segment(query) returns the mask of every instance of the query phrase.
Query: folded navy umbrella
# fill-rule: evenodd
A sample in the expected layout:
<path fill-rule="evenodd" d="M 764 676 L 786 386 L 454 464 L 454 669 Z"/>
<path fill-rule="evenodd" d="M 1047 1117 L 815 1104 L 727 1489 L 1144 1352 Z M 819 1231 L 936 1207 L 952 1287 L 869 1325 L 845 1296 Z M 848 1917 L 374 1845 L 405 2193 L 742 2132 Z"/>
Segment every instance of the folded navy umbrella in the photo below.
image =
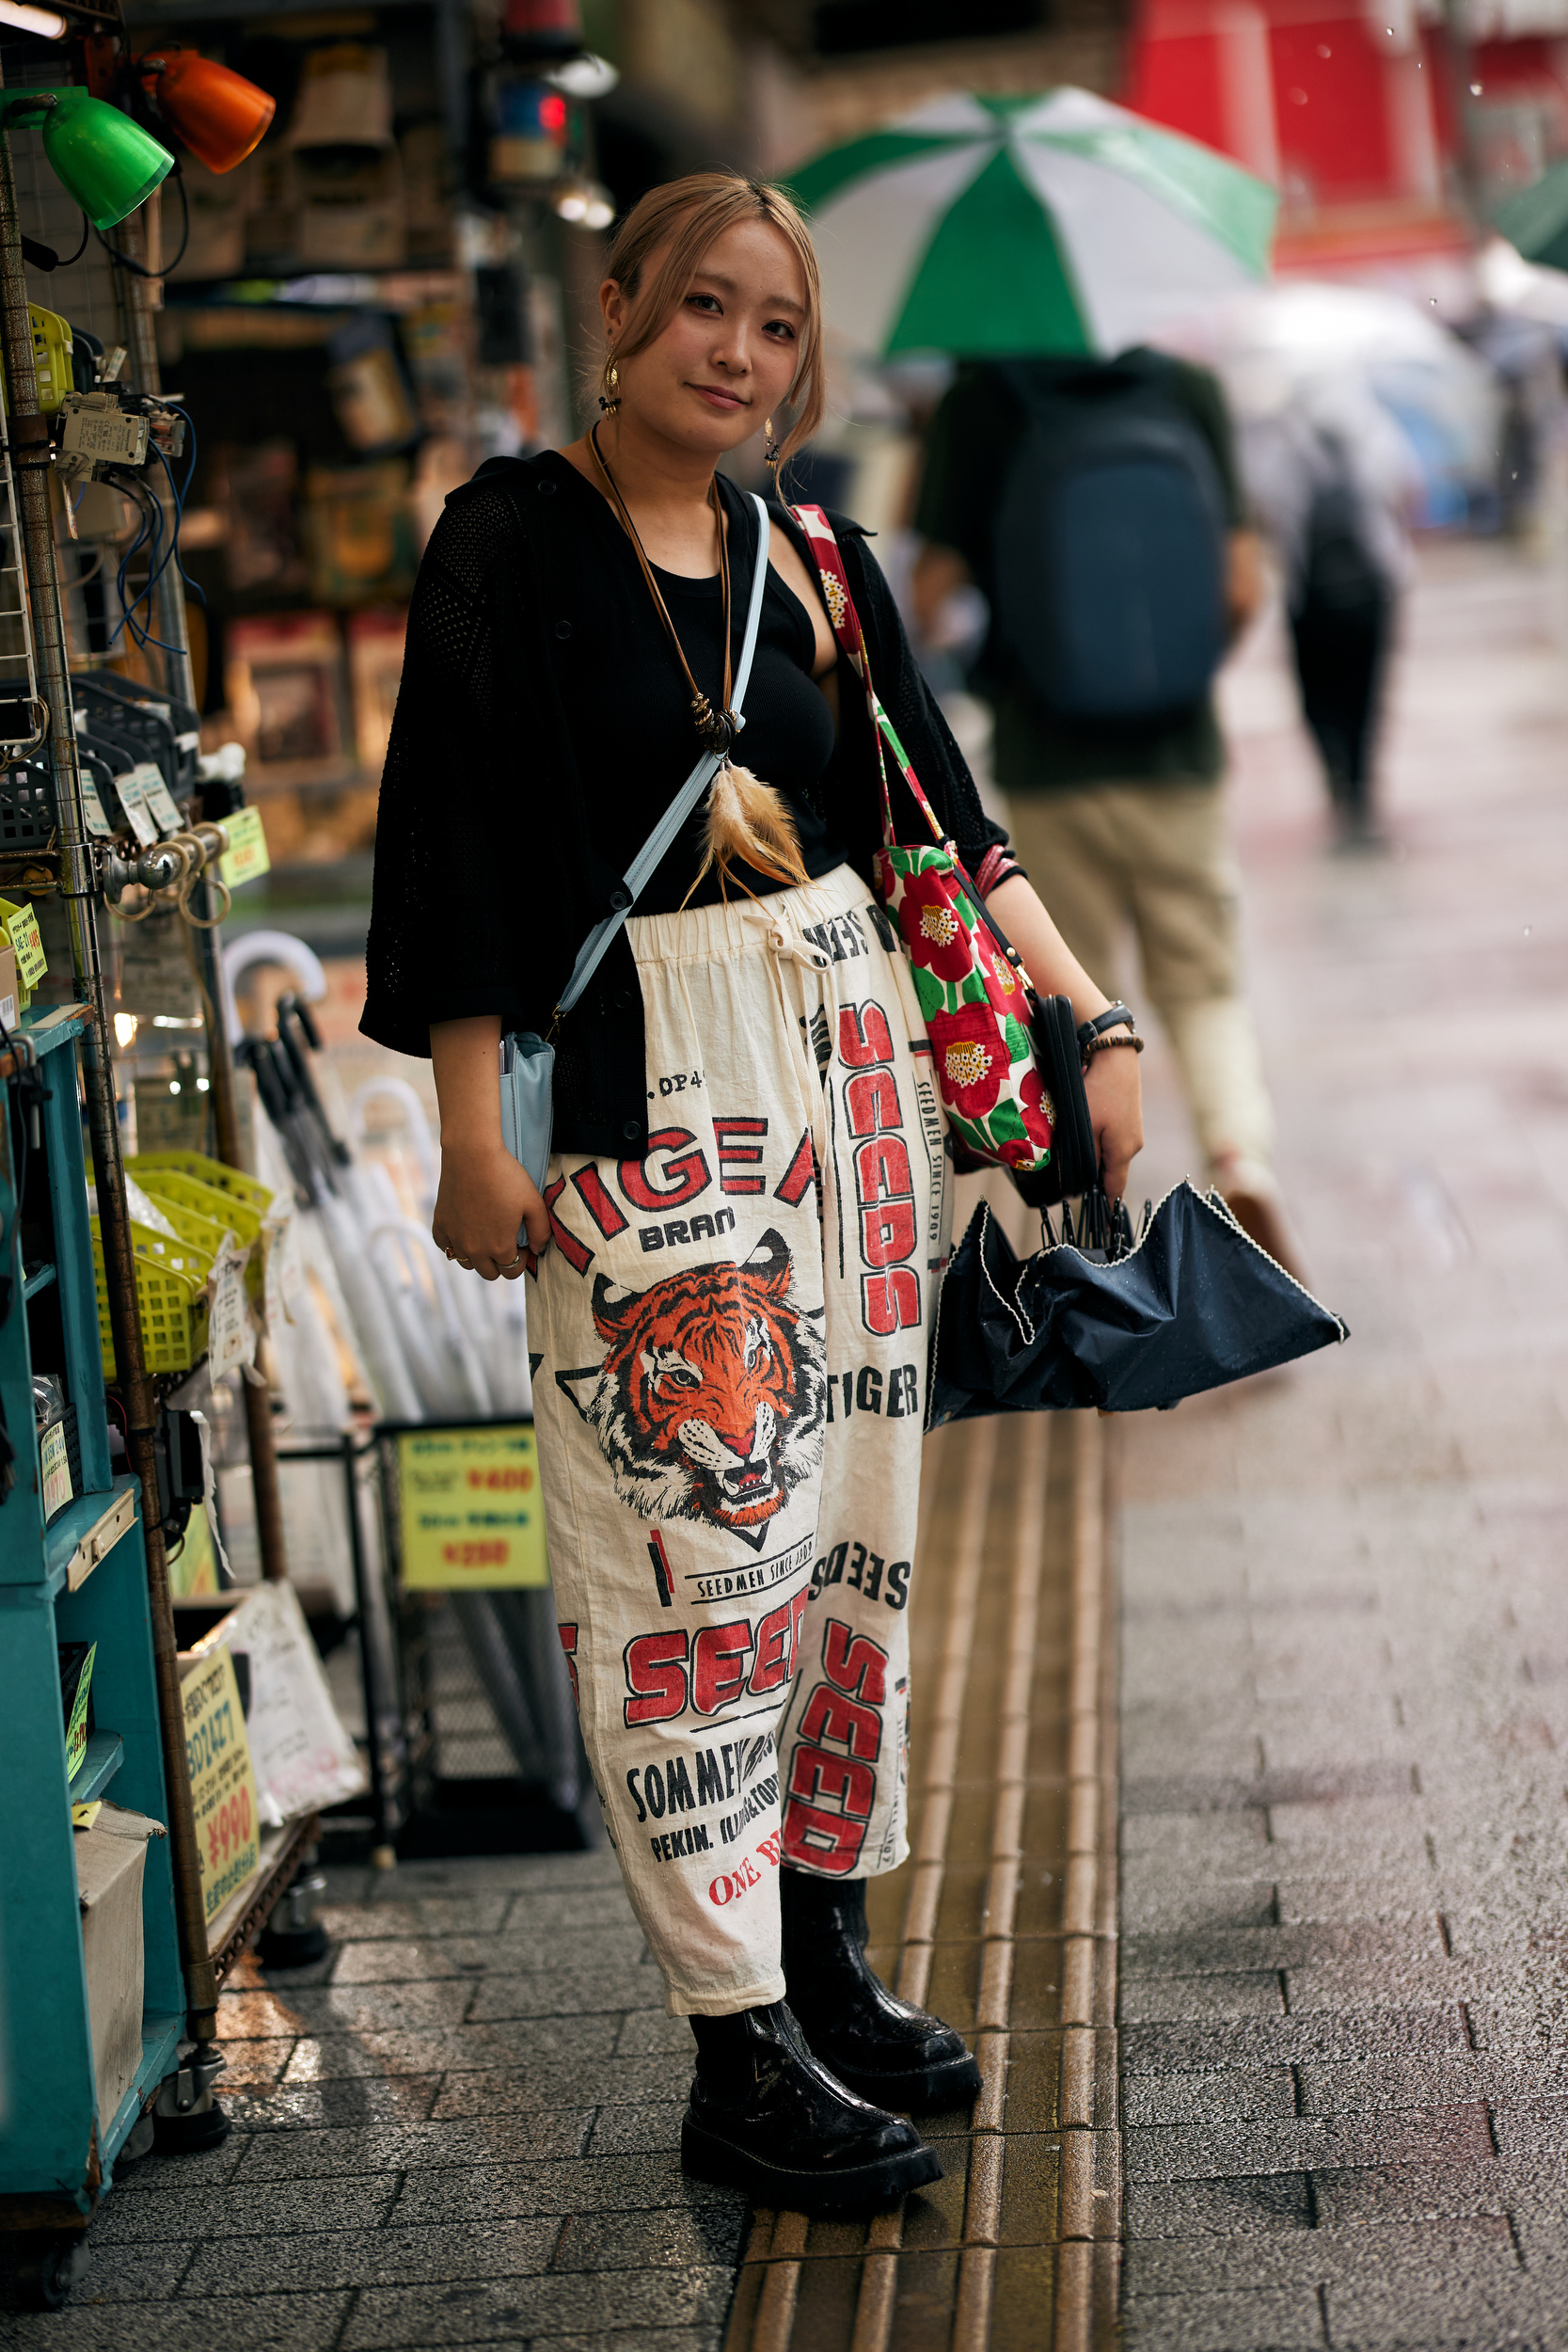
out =
<path fill-rule="evenodd" d="M 1220 1197 L 1182 1182 L 1149 1214 L 1135 1244 L 1122 1210 L 1113 1218 L 1100 1202 L 1086 1221 L 1095 1242 L 1059 1240 L 1021 1261 L 988 1206 L 982 1202 L 947 1270 L 942 1294 L 929 1424 L 1001 1412 L 1090 1406 L 1120 1411 L 1170 1407 L 1185 1397 L 1274 1367 L 1349 1337 L 1348 1327 L 1244 1233 Z"/>

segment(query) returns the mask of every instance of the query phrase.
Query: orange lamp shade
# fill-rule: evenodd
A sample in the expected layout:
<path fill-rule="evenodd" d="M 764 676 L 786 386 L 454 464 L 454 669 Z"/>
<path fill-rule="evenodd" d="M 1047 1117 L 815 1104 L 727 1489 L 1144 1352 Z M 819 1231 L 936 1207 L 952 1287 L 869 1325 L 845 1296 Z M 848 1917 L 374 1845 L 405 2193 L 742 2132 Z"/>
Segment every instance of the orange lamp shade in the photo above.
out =
<path fill-rule="evenodd" d="M 199 162 L 217 174 L 233 168 L 256 149 L 276 113 L 276 101 L 256 85 L 193 50 L 169 43 L 138 61 L 144 88 L 153 97 L 166 122 Z"/>

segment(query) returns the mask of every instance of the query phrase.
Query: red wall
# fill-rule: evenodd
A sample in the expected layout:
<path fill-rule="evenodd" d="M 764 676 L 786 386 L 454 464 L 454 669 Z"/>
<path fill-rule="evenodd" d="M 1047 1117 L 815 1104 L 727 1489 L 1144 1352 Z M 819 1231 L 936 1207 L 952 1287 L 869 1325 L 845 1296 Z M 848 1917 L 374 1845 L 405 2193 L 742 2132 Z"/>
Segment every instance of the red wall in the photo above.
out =
<path fill-rule="evenodd" d="M 1284 193 L 1287 212 L 1431 197 L 1411 184 L 1409 105 L 1426 108 L 1440 149 L 1451 143 L 1443 59 L 1425 34 L 1418 51 L 1402 59 L 1361 13 L 1338 0 L 1141 0 L 1131 47 L 1126 103 L 1137 110 L 1232 154 L 1254 169 L 1271 168 Z M 1419 56 L 1421 78 L 1413 94 L 1409 83 Z"/>

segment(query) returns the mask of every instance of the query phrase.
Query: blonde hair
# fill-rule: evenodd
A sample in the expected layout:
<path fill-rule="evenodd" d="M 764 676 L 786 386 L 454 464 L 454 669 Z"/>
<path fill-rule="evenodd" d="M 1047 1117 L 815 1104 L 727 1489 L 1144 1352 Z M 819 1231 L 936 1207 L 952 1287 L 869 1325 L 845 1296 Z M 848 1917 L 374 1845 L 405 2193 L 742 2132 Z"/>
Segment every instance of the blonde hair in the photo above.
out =
<path fill-rule="evenodd" d="M 780 230 L 800 265 L 807 303 L 797 368 L 788 397 L 794 419 L 780 450 L 780 474 L 794 452 L 816 433 L 826 408 L 819 271 L 804 220 L 789 199 L 774 186 L 728 171 L 694 173 L 647 192 L 626 216 L 612 243 L 605 271 L 633 305 L 626 332 L 615 349 L 618 359 L 631 358 L 657 341 L 684 299 L 705 254 L 716 240 L 736 225 L 758 220 Z M 706 803 L 702 861 L 692 892 L 712 868 L 723 888 L 736 861 L 790 886 L 809 880 L 787 801 L 750 771 L 725 759 L 714 778 Z M 645 264 L 668 243 L 657 266 L 644 281 Z"/>
<path fill-rule="evenodd" d="M 775 186 L 727 170 L 690 174 L 647 192 L 627 215 L 613 240 L 605 269 L 634 306 L 626 332 L 615 350 L 617 358 L 630 358 L 645 349 L 663 332 L 687 293 L 707 249 L 732 227 L 757 220 L 776 228 L 788 243 L 801 269 L 807 308 L 796 373 L 788 396 L 794 418 L 781 450 L 781 473 L 792 454 L 818 429 L 826 405 L 819 271 L 814 247 L 802 216 L 788 197 Z M 644 285 L 644 266 L 668 238 L 668 249 Z"/>

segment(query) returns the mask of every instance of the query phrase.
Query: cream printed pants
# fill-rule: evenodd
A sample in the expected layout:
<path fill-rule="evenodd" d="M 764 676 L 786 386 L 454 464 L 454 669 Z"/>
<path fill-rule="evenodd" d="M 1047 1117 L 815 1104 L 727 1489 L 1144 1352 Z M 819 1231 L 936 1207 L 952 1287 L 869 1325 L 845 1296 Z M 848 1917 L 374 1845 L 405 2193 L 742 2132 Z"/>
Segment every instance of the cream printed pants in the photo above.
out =
<path fill-rule="evenodd" d="M 725 2013 L 782 1998 L 778 1871 L 783 1862 L 832 1877 L 891 1870 L 906 1856 L 909 1614 L 931 1319 L 948 1237 L 943 1125 L 919 1009 L 892 928 L 847 866 L 821 881 L 759 899 L 630 921 L 643 997 L 653 1125 L 646 1157 L 619 1161 L 558 1154 L 548 1173 L 553 1242 L 538 1264 L 529 1323 L 552 1583 L 588 1756 L 634 1909 L 665 1978 L 671 2013 Z"/>

